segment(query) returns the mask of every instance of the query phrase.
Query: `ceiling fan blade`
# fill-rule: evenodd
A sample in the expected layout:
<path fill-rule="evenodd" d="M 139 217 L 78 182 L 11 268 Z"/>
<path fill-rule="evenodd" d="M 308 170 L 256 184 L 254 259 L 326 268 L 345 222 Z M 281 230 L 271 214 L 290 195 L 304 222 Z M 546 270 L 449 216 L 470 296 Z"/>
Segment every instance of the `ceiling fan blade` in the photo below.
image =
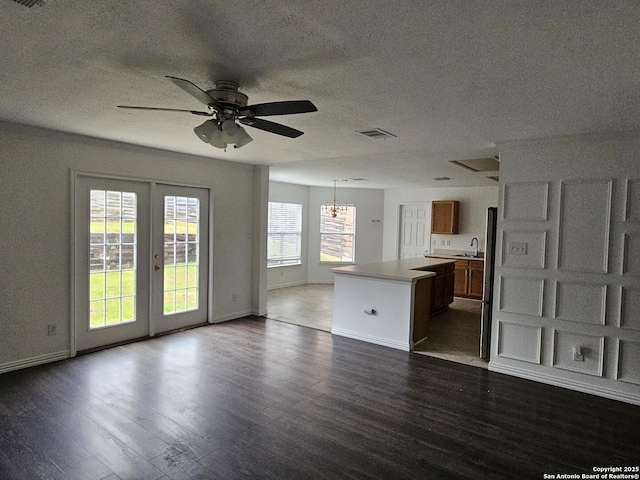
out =
<path fill-rule="evenodd" d="M 156 107 L 131 106 L 125 106 L 119 105 L 118 108 L 131 109 L 145 110 L 162 111 L 168 111 L 177 112 L 190 113 L 194 115 L 205 116 L 213 116 L 212 112 L 195 111 L 191 110 L 181 109 L 168 108 Z"/>
<path fill-rule="evenodd" d="M 217 110 L 221 111 L 223 109 L 221 105 L 216 100 L 203 90 L 191 82 L 187 80 L 175 77 L 169 76 L 165 76 L 170 80 L 179 87 L 203 103 L 207 105 L 212 106 Z"/>
<path fill-rule="evenodd" d="M 300 131 L 284 125 L 269 121 L 255 118 L 240 118 L 238 121 L 243 124 L 272 133 L 292 138 L 296 138 L 302 135 L 305 132 Z"/>
<path fill-rule="evenodd" d="M 294 101 L 287 101 L 273 102 L 251 105 L 241 108 L 239 113 L 242 115 L 264 116 L 283 115 L 303 113 L 313 112 L 317 111 L 317 107 L 310 101 L 306 100 L 296 100 Z"/>

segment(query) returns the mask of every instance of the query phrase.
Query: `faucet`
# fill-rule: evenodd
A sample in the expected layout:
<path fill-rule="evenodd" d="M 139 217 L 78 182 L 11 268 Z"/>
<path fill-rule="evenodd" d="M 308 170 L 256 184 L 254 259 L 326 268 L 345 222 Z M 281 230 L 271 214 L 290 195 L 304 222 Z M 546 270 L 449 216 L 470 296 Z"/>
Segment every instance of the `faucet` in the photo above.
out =
<path fill-rule="evenodd" d="M 474 240 L 476 245 L 475 253 L 475 257 L 478 257 L 479 255 L 479 247 L 478 240 L 475 236 L 474 238 L 472 238 L 470 246 L 474 246 Z"/>

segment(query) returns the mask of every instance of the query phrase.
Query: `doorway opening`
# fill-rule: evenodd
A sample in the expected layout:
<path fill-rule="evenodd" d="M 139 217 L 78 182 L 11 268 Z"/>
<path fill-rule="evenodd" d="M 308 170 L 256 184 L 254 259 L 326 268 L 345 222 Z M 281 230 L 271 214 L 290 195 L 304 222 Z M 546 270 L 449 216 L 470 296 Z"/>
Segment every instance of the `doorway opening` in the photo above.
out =
<path fill-rule="evenodd" d="M 267 294 L 267 318 L 283 322 L 330 332 L 333 325 L 333 284 L 304 284 L 302 285 L 286 287 L 269 290 Z"/>
<path fill-rule="evenodd" d="M 477 300 L 454 297 L 454 301 L 450 304 L 448 309 L 430 318 L 428 324 L 428 338 L 415 345 L 414 353 L 431 356 L 478 367 L 487 368 L 487 362 L 479 357 L 479 344 L 482 306 L 482 302 Z"/>

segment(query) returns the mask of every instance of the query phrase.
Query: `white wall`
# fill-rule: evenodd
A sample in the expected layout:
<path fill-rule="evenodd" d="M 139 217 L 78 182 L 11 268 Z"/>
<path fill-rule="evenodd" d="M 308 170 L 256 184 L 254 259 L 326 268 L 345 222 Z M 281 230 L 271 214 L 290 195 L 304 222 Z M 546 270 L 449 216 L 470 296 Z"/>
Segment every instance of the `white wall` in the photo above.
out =
<path fill-rule="evenodd" d="M 307 283 L 309 224 L 309 187 L 305 186 L 278 182 L 269 182 L 269 201 L 275 202 L 296 203 L 302 205 L 302 233 L 301 264 L 278 267 L 272 267 L 267 269 L 267 284 L 269 289 L 305 284 Z"/>
<path fill-rule="evenodd" d="M 298 203 L 303 205 L 302 248 L 302 265 L 268 268 L 268 289 L 309 283 L 333 283 L 333 274 L 330 269 L 341 264 L 320 264 L 320 211 L 321 205 L 333 199 L 333 188 L 313 187 L 276 182 L 270 182 L 269 200 L 274 201 Z M 345 188 L 337 188 L 337 203 L 356 204 L 356 264 L 375 263 L 381 261 L 382 243 L 384 190 Z"/>
<path fill-rule="evenodd" d="M 356 204 L 356 230 L 355 263 L 362 264 L 374 263 L 382 261 L 382 242 L 384 194 L 383 190 L 344 188 L 338 187 L 337 192 L 337 203 Z M 331 201 L 333 197 L 333 188 L 317 187 L 310 187 L 309 206 L 308 283 L 333 283 L 333 274 L 331 270 L 336 264 L 320 264 L 320 209 L 322 204 Z"/>
<path fill-rule="evenodd" d="M 47 358 L 68 352 L 70 345 L 70 173 L 70 169 L 129 177 L 142 177 L 166 182 L 213 187 L 214 249 L 214 277 L 213 281 L 214 321 L 233 318 L 252 312 L 252 283 L 253 187 L 254 167 L 206 158 L 184 155 L 4 123 L 0 123 L 0 253 L 0 370 L 14 367 L 35 358 Z M 58 335 L 47 336 L 48 323 L 58 324 Z M 237 300 L 232 302 L 232 294 L 237 294 Z"/>
<path fill-rule="evenodd" d="M 384 214 L 385 224 L 383 242 L 383 261 L 398 259 L 400 215 L 401 205 L 413 203 L 426 203 L 429 217 L 425 220 L 430 226 L 430 203 L 435 200 L 459 200 L 459 233 L 455 235 L 437 235 L 428 233 L 430 240 L 430 252 L 434 253 L 434 249 L 457 250 L 472 251 L 475 247 L 470 247 L 472 237 L 479 238 L 481 251 L 484 247 L 484 241 L 486 225 L 486 213 L 488 207 L 497 207 L 499 186 L 487 187 L 432 188 L 416 189 L 385 189 L 384 206 Z"/>
<path fill-rule="evenodd" d="M 640 179 L 640 135 L 636 133 L 613 136 L 581 136 L 525 142 L 514 142 L 501 145 L 501 203 L 499 217 L 494 312 L 490 369 L 534 380 L 640 404 Z M 526 255 L 513 255 L 508 247 L 515 243 L 526 244 Z M 583 361 L 574 361 L 573 348 L 582 347 Z"/>

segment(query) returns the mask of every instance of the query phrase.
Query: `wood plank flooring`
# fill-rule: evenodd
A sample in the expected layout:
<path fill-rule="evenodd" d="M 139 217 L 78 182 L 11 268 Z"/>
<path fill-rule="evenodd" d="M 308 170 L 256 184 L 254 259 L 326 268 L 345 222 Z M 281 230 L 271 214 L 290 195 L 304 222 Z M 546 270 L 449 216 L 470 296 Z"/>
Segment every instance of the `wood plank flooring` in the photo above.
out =
<path fill-rule="evenodd" d="M 541 479 L 545 473 L 591 474 L 593 466 L 637 465 L 640 461 L 640 407 L 502 375 L 440 359 L 402 352 L 264 318 L 251 317 L 218 325 L 207 326 L 46 365 L 0 375 L 0 480 L 242 479 L 247 478 L 288 479 Z"/>
<path fill-rule="evenodd" d="M 333 324 L 333 284 L 306 284 L 269 290 L 267 296 L 267 317 L 296 325 L 319 329 L 330 332 Z"/>

